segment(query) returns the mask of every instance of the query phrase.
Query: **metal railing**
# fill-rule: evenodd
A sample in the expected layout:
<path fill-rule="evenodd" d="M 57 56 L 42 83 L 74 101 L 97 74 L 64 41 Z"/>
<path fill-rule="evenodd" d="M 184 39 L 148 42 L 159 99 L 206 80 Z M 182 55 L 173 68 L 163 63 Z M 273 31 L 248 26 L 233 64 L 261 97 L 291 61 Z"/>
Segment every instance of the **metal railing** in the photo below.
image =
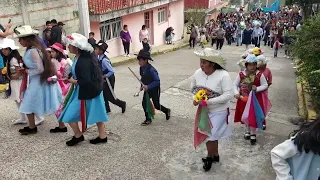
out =
<path fill-rule="evenodd" d="M 113 11 L 119 10 L 145 4 L 157 1 L 160 1 L 158 0 L 90 0 L 88 1 L 89 9 L 89 13 L 92 14 L 102 14 L 107 13 Z"/>

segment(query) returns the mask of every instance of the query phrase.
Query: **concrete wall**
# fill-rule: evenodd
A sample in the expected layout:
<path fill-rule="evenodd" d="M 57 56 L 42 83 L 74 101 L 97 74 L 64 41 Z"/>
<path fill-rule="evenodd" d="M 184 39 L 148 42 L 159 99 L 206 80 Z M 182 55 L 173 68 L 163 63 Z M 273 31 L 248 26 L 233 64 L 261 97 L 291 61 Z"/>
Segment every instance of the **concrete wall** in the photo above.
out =
<path fill-rule="evenodd" d="M 78 11 L 77 0 L 71 0 L 67 1 L 61 0 L 0 0 L 0 23 L 5 26 L 10 18 L 14 27 L 18 25 L 28 24 L 39 29 L 41 33 L 44 28 L 45 22 L 52 19 L 57 19 L 57 21 L 61 21 L 66 24 L 64 28 L 68 34 L 79 31 L 79 24 Z"/>

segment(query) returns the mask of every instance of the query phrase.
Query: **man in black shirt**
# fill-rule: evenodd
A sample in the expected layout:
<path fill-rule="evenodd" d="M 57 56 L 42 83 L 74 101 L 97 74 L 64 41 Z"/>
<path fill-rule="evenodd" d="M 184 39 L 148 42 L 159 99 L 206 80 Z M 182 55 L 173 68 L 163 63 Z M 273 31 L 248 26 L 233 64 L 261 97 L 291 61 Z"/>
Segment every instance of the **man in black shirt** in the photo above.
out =
<path fill-rule="evenodd" d="M 53 45 L 55 43 L 60 43 L 61 45 L 62 39 L 62 29 L 58 26 L 57 21 L 58 20 L 52 19 L 51 22 L 52 26 L 53 26 L 51 30 L 50 45 Z"/>

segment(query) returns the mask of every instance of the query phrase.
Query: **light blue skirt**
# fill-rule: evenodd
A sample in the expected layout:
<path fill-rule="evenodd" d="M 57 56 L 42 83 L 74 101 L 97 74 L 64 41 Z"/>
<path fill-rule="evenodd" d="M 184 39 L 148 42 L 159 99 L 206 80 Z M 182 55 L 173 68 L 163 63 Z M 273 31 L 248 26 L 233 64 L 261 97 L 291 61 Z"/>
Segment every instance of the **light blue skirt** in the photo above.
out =
<path fill-rule="evenodd" d="M 103 93 L 101 92 L 98 96 L 93 99 L 89 100 L 85 100 L 86 113 L 86 117 L 87 125 L 91 125 L 100 122 L 107 122 L 108 118 L 105 106 L 104 98 L 103 97 Z M 57 121 L 61 121 L 65 123 L 72 123 L 79 122 L 81 121 L 80 114 L 81 104 L 81 100 L 78 99 L 79 91 L 79 85 L 76 85 L 72 94 L 66 106 Z"/>
<path fill-rule="evenodd" d="M 40 81 L 40 75 L 36 75 L 30 77 L 28 86 L 24 94 L 19 110 L 20 113 L 29 114 L 35 113 L 41 116 L 49 115 L 53 114 L 57 111 L 62 100 L 62 96 L 60 87 L 59 87 L 58 83 L 52 84 L 45 82 L 41 84 Z"/>

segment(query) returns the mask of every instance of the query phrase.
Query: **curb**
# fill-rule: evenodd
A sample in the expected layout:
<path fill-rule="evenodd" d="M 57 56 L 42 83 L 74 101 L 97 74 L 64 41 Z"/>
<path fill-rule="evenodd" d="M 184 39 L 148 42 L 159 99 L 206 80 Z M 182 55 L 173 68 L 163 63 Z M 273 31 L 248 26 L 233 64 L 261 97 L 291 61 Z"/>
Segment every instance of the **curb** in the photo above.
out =
<path fill-rule="evenodd" d="M 296 83 L 297 87 L 298 103 L 298 112 L 299 116 L 300 116 L 306 119 L 307 117 L 307 112 L 306 105 L 304 97 L 303 89 L 301 83 L 297 83 L 297 85 Z"/>
<path fill-rule="evenodd" d="M 313 121 L 317 119 L 317 115 L 318 116 L 314 106 L 312 103 L 312 99 L 309 93 L 304 89 L 304 85 L 302 83 L 301 87 L 303 96 L 303 103 L 305 107 L 305 114 L 306 116 L 308 121 Z"/>
<path fill-rule="evenodd" d="M 183 48 L 187 47 L 189 44 L 190 43 L 185 43 L 181 45 L 179 45 L 179 46 L 164 50 L 160 51 L 159 50 L 151 53 L 151 56 L 155 56 L 167 53 L 169 52 L 176 51 Z M 126 59 L 122 61 L 113 63 L 112 64 L 113 67 L 120 66 L 120 65 L 127 64 L 131 62 L 136 61 L 136 57 L 131 57 L 133 58 Z"/>

